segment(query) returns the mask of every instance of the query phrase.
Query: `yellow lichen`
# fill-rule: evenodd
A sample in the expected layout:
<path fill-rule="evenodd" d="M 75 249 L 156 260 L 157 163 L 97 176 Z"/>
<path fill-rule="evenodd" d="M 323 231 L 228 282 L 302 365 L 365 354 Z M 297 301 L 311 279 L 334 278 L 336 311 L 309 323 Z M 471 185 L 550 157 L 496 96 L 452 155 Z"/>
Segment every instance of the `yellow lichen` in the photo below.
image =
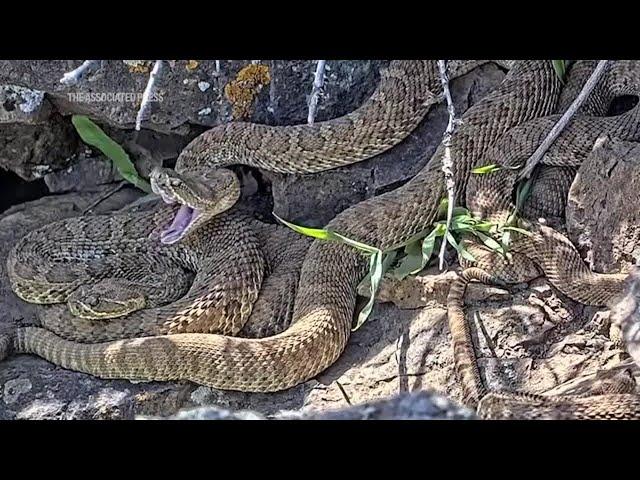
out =
<path fill-rule="evenodd" d="M 198 68 L 199 64 L 200 63 L 196 60 L 188 60 L 186 64 L 186 69 L 190 71 L 193 71 Z"/>
<path fill-rule="evenodd" d="M 224 89 L 225 95 L 231 104 L 233 109 L 232 114 L 234 119 L 238 120 L 247 119 L 250 115 L 254 100 L 263 87 L 270 82 L 270 75 L 268 66 L 255 64 L 250 64 L 243 68 L 237 73 L 236 78 L 227 84 Z"/>
<path fill-rule="evenodd" d="M 130 72 L 133 73 L 149 73 L 153 61 L 145 60 L 122 60 L 127 65 Z"/>

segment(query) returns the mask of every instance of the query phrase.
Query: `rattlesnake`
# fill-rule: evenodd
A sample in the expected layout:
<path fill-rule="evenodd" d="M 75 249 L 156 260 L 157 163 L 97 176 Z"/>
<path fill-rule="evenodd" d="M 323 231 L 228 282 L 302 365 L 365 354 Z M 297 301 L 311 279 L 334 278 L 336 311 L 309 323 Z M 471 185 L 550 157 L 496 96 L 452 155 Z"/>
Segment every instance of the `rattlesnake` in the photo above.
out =
<path fill-rule="evenodd" d="M 101 377 L 153 380 L 187 379 L 219 388 L 252 391 L 273 391 L 287 388 L 313 377 L 333 363 L 344 349 L 350 334 L 356 287 L 366 271 L 366 257 L 343 244 L 315 241 L 309 248 L 303 264 L 290 327 L 282 333 L 266 338 L 251 340 L 212 334 L 188 333 L 150 336 L 88 344 L 66 339 L 42 328 L 26 327 L 18 329 L 13 336 L 0 339 L 0 350 L 35 353 L 64 367 L 87 372 Z M 308 126 L 272 127 L 243 123 L 234 123 L 215 128 L 194 140 L 180 155 L 175 169 L 187 177 L 205 177 L 208 183 L 230 175 L 225 166 L 242 163 L 284 173 L 305 173 L 319 171 L 366 159 L 397 144 L 413 129 L 439 97 L 441 86 L 434 61 L 393 61 L 382 76 L 378 89 L 362 107 L 345 117 Z M 484 164 L 486 151 L 512 128 L 534 119 L 553 114 L 560 97 L 561 85 L 549 61 L 518 61 L 499 87 L 466 112 L 452 140 L 452 148 L 459 156 L 454 163 L 458 202 L 464 201 L 472 168 Z M 327 227 L 354 239 L 386 250 L 399 246 L 429 228 L 437 215 L 439 200 L 445 193 L 440 170 L 443 150 L 441 146 L 424 168 L 404 186 L 351 207 L 332 220 Z M 95 325 L 67 325 L 67 338 L 93 340 L 113 337 L 93 334 Z M 578 255 L 562 258 L 558 270 L 571 272 L 572 262 L 581 262 Z M 535 138 L 541 137 L 549 122 L 530 124 Z M 561 146 L 571 142 L 571 124 L 556 143 Z M 125 335 L 139 327 L 122 321 Z M 195 209 L 189 207 L 182 213 L 191 217 Z M 188 238 L 200 235 L 198 227 Z M 598 124 L 604 119 L 593 118 L 591 123 Z M 154 335 L 154 331 L 145 331 L 143 335 Z"/>

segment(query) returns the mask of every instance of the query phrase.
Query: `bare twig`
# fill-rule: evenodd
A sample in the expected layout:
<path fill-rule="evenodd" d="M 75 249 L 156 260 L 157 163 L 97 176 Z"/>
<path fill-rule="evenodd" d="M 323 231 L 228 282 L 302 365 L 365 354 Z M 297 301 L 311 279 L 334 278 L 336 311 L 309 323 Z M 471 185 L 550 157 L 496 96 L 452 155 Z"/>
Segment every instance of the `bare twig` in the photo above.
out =
<path fill-rule="evenodd" d="M 476 322 L 477 322 L 484 337 L 486 341 L 488 347 L 491 353 L 493 358 L 498 358 L 493 340 L 486 329 L 481 317 L 478 312 L 474 312 L 474 318 Z"/>
<path fill-rule="evenodd" d="M 453 174 L 453 162 L 451 154 L 451 137 L 454 131 L 455 127 L 459 122 L 455 117 L 455 109 L 449 87 L 449 81 L 446 69 L 446 60 L 438 60 L 438 65 L 440 73 L 440 77 L 443 88 L 444 95 L 447 103 L 447 107 L 449 118 L 448 124 L 443 136 L 444 155 L 442 161 L 442 168 L 445 178 L 447 193 L 448 197 L 446 231 L 448 233 L 452 219 L 455 197 L 455 182 Z M 446 248 L 446 238 L 443 238 L 439 255 L 439 269 L 443 271 L 444 263 L 444 256 Z"/>
<path fill-rule="evenodd" d="M 546 152 L 563 130 L 587 98 L 604 73 L 608 60 L 601 60 L 599 62 L 577 97 L 554 126 L 541 144 L 527 161 L 524 168 L 519 175 L 519 179 L 521 180 L 529 177 Z"/>
<path fill-rule="evenodd" d="M 310 96 L 309 101 L 308 120 L 307 118 L 308 124 L 313 124 L 315 120 L 319 96 L 322 88 L 324 84 L 324 75 L 326 60 L 318 60 L 315 73 L 312 90 Z"/>
<path fill-rule="evenodd" d="M 64 74 L 62 78 L 60 79 L 60 83 L 70 86 L 77 84 L 86 74 L 99 68 L 101 64 L 101 60 L 85 60 L 80 66 L 73 70 Z"/>
<path fill-rule="evenodd" d="M 220 60 L 215 60 L 215 68 L 216 74 L 219 74 L 220 72 L 220 66 L 221 68 Z"/>
<path fill-rule="evenodd" d="M 146 117 L 149 106 L 151 102 L 150 100 L 155 87 L 156 82 L 162 69 L 163 64 L 163 60 L 156 60 L 153 68 L 150 74 L 148 82 L 144 92 L 139 110 L 136 119 L 135 131 L 139 131 L 141 128 L 141 123 Z"/>
<path fill-rule="evenodd" d="M 94 209 L 98 205 L 111 196 L 117 192 L 122 188 L 129 182 L 123 180 L 114 187 L 101 196 L 82 211 L 82 216 L 88 213 Z"/>
<path fill-rule="evenodd" d="M 340 383 L 339 381 L 336 381 L 336 383 L 345 400 L 350 407 L 352 404 L 349 397 L 346 392 L 344 388 Z"/>

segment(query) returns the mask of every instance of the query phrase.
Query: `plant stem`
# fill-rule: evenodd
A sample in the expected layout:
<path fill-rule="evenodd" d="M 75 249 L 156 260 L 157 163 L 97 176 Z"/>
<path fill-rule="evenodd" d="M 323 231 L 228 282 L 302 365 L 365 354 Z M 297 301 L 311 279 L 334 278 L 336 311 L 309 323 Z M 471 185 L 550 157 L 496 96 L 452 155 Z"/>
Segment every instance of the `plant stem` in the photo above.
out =
<path fill-rule="evenodd" d="M 148 82 L 144 92 L 139 110 L 136 119 L 135 130 L 138 131 L 141 129 L 141 124 L 147 115 L 147 111 L 150 105 L 152 93 L 154 92 L 157 79 L 159 77 L 163 64 L 163 60 L 156 60 L 153 68 L 150 74 Z"/>
<path fill-rule="evenodd" d="M 99 68 L 101 64 L 101 60 L 85 60 L 80 66 L 73 70 L 64 74 L 60 81 L 63 85 L 71 86 L 75 85 L 84 78 L 86 74 Z"/>
<path fill-rule="evenodd" d="M 319 96 L 319 95 L 324 83 L 324 75 L 326 60 L 318 60 L 311 93 L 309 99 L 308 124 L 313 124 L 315 119 Z"/>
<path fill-rule="evenodd" d="M 443 88 L 444 95 L 447 103 L 447 108 L 449 116 L 449 121 L 443 136 L 443 140 L 444 152 L 442 162 L 442 169 L 445 179 L 448 198 L 447 213 L 446 230 L 448 233 L 451 223 L 453 213 L 455 198 L 455 182 L 453 172 L 453 162 L 451 152 L 451 138 L 456 126 L 458 122 L 455 117 L 455 109 L 449 87 L 449 81 L 446 69 L 446 60 L 438 60 L 438 65 L 440 73 L 440 77 Z M 446 248 L 446 241 L 442 240 L 439 256 L 439 269 L 443 271 L 444 263 L 444 256 Z"/>

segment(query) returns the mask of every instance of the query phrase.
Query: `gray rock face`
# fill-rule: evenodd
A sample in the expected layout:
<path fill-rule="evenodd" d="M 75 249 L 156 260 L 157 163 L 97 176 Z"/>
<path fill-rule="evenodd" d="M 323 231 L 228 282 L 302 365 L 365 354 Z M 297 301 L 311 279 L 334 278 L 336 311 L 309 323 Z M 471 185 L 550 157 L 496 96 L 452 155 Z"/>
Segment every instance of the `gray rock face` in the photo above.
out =
<path fill-rule="evenodd" d="M 249 61 L 219 61 L 219 71 L 215 61 L 166 61 L 157 85 L 157 98 L 151 104 L 148 118 L 143 124 L 143 130 L 135 135 L 131 133 L 148 78 L 148 69 L 133 68 L 134 62 L 106 61 L 100 69 L 88 75 L 76 85 L 66 85 L 59 83 L 63 74 L 79 66 L 79 61 L 28 61 L 0 61 L 0 84 L 7 83 L 0 88 L 0 166 L 16 173 L 25 179 L 31 180 L 72 168 L 74 173 L 59 181 L 50 178 L 48 182 L 53 191 L 66 191 L 70 183 L 95 186 L 103 183 L 108 177 L 100 176 L 98 182 L 91 184 L 91 178 L 78 177 L 78 173 L 87 170 L 85 166 L 75 167 L 82 162 L 84 147 L 70 122 L 70 114 L 85 114 L 97 123 L 130 153 L 140 173 L 145 177 L 154 166 L 173 161 L 188 142 L 205 129 L 234 119 L 233 112 L 239 102 L 246 102 L 248 114 L 244 119 L 260 123 L 284 125 L 307 122 L 307 99 L 311 89 L 315 65 L 313 61 L 265 61 L 260 64 L 269 81 L 262 89 L 251 90 L 242 81 L 231 96 L 225 94 L 225 87 L 237 84 L 239 78 L 247 77 L 246 66 L 252 67 Z M 325 86 L 316 119 L 320 121 L 342 115 L 358 107 L 375 87 L 381 62 L 367 61 L 332 61 L 327 65 Z"/>
<path fill-rule="evenodd" d="M 129 128 L 134 125 L 140 100 L 148 80 L 149 68 L 136 68 L 116 60 L 103 62 L 103 66 L 77 84 L 69 86 L 60 83 L 63 74 L 78 67 L 82 62 L 70 60 L 5 60 L 0 62 L 0 82 L 19 85 L 44 91 L 61 113 L 85 113 L 97 121 L 119 128 Z M 232 108 L 225 96 L 224 87 L 238 77 L 238 73 L 251 62 L 247 60 L 230 61 L 226 60 L 219 61 L 219 71 L 214 60 L 196 61 L 167 61 L 158 80 L 157 101 L 153 102 L 150 120 L 144 124 L 145 128 L 167 133 L 178 130 L 184 134 L 187 123 L 209 127 L 232 120 Z M 271 60 L 260 62 L 266 69 L 271 82 L 255 96 L 260 97 L 252 110 L 249 120 L 271 124 L 292 124 L 306 121 L 306 98 L 310 92 L 316 62 Z M 377 76 L 377 68 L 382 62 L 364 61 L 329 61 L 324 96 L 318 110 L 318 120 L 340 115 L 353 109 L 374 89 Z"/>
<path fill-rule="evenodd" d="M 26 180 L 41 178 L 46 174 L 56 169 L 62 168 L 70 164 L 79 144 L 75 131 L 70 123 L 58 114 L 52 114 L 47 120 L 40 123 L 31 124 L 13 123 L 0 123 L 0 167 L 10 170 Z"/>
<path fill-rule="evenodd" d="M 473 411 L 459 405 L 447 398 L 432 391 L 423 391 L 398 395 L 375 402 L 365 403 L 351 407 L 320 413 L 281 412 L 269 417 L 263 415 L 258 412 L 244 410 L 234 412 L 216 407 L 202 407 L 191 409 L 186 409 L 167 418 L 174 420 L 265 420 L 269 418 L 291 420 L 468 420 L 477 418 Z M 141 417 L 138 419 L 154 419 L 154 417 Z"/>
<path fill-rule="evenodd" d="M 627 286 L 624 297 L 620 301 L 615 307 L 612 315 L 614 324 L 620 329 L 628 352 L 634 360 L 637 365 L 640 365 L 640 268 L 634 266 L 627 280 Z"/>
<path fill-rule="evenodd" d="M 567 227 L 571 240 L 582 250 L 587 261 L 596 272 L 613 273 L 640 260 L 640 180 L 640 147 L 638 143 L 613 140 L 604 143 L 594 150 L 580 168 L 570 191 L 567 207 Z"/>

